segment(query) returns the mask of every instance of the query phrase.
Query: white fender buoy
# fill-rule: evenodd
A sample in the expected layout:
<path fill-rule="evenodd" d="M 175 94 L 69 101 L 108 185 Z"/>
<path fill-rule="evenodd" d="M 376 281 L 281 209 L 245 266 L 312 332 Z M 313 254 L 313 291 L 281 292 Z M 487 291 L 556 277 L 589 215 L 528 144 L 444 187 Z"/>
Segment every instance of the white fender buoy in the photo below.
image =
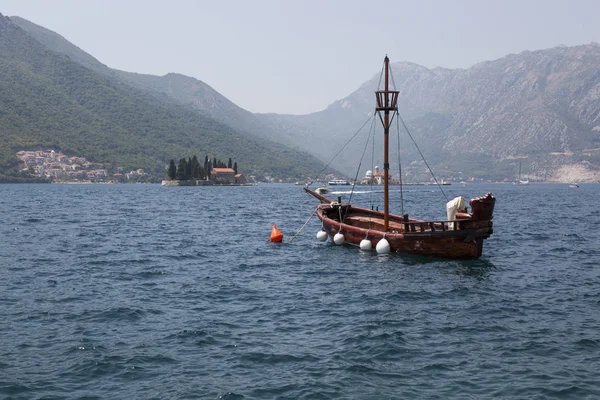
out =
<path fill-rule="evenodd" d="M 327 232 L 323 230 L 320 230 L 317 234 L 316 236 L 318 241 L 323 242 L 327 240 L 328 236 Z"/>
<path fill-rule="evenodd" d="M 376 246 L 376 250 L 378 254 L 388 254 L 390 251 L 390 247 L 389 243 L 385 237 L 378 242 Z"/>
<path fill-rule="evenodd" d="M 339 233 L 336 233 L 333 239 L 333 242 L 337 245 L 341 245 L 343 244 L 345 240 L 344 236 L 341 232 L 337 232 Z"/>
<path fill-rule="evenodd" d="M 364 251 L 368 251 L 372 250 L 372 245 L 371 241 L 366 238 L 360 242 L 360 249 Z"/>

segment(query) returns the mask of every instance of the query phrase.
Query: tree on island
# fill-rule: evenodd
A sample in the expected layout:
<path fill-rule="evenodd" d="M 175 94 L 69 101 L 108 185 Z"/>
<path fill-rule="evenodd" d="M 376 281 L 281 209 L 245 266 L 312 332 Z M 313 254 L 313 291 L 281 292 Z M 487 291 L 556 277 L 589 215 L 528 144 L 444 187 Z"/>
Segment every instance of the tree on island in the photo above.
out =
<path fill-rule="evenodd" d="M 171 159 L 169 165 L 167 175 L 170 179 L 175 179 L 176 177 L 177 169 L 176 167 L 173 159 Z"/>
<path fill-rule="evenodd" d="M 192 177 L 192 160 L 189 156 L 186 164 L 185 175 L 185 179 L 188 180 Z"/>
<path fill-rule="evenodd" d="M 192 157 L 184 158 L 180 159 L 176 168 L 174 160 L 170 160 L 168 168 L 167 175 L 170 179 L 180 180 L 203 179 L 208 179 L 213 168 L 232 168 L 237 175 L 238 169 L 237 162 L 233 162 L 232 158 L 229 158 L 227 164 L 213 156 L 212 162 L 207 155 L 204 161 L 204 165 L 201 165 L 196 154 Z"/>
<path fill-rule="evenodd" d="M 191 160 L 191 177 L 195 179 L 201 179 L 203 174 L 201 173 L 203 172 L 196 155 L 194 155 Z"/>
<path fill-rule="evenodd" d="M 185 158 L 181 158 L 178 165 L 176 175 L 176 179 L 179 180 L 186 180 L 186 165 L 187 163 Z"/>

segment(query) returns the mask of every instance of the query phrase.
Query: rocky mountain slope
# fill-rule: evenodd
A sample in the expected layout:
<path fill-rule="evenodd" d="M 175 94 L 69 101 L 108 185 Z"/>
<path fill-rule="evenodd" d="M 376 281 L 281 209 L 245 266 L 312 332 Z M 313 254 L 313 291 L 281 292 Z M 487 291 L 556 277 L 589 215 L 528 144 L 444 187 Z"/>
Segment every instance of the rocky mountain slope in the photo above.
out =
<path fill-rule="evenodd" d="M 556 181 L 583 181 L 600 180 L 600 45 L 594 43 L 587 45 L 525 52 L 478 64 L 466 69 L 451 70 L 440 68 L 430 69 L 410 63 L 392 63 L 395 87 L 400 91 L 399 111 L 431 164 L 448 177 L 471 176 L 501 180 L 510 178 L 521 159 L 525 176 L 533 180 Z M 324 111 L 305 116 L 282 116 L 270 114 L 261 115 L 263 121 L 275 124 L 290 137 L 310 135 L 311 147 L 323 149 L 321 156 L 332 155 L 335 148 L 354 133 L 353 127 L 359 127 L 373 109 L 374 95 L 379 79 L 378 74 L 347 97 L 332 104 Z M 409 152 L 406 161 L 418 163 L 416 152 Z M 357 159 L 360 149 L 356 148 L 346 159 Z"/>

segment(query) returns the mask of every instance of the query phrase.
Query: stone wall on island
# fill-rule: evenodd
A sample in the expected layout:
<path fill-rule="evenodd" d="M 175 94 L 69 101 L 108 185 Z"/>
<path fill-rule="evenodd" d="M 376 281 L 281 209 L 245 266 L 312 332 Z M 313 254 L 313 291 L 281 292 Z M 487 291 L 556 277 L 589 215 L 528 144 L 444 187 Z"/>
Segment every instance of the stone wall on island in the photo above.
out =
<path fill-rule="evenodd" d="M 209 186 L 213 185 L 213 181 L 203 180 L 164 180 L 161 182 L 161 186 Z"/>
<path fill-rule="evenodd" d="M 256 183 L 216 183 L 212 181 L 208 180 L 164 180 L 161 182 L 161 186 L 256 186 Z"/>

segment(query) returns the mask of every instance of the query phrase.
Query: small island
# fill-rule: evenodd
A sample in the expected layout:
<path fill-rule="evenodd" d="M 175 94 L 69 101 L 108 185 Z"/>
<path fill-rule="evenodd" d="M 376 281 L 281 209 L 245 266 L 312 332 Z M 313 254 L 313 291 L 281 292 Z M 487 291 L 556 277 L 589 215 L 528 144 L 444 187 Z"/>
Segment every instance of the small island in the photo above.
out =
<path fill-rule="evenodd" d="M 238 167 L 237 162 L 233 162 L 231 157 L 227 163 L 220 160 L 215 157 L 211 160 L 206 156 L 203 164 L 201 165 L 196 155 L 187 159 L 181 158 L 177 166 L 171 158 L 167 171 L 167 179 L 163 180 L 161 186 L 212 186 L 216 185 L 225 186 L 251 186 L 254 184 L 248 183 L 244 175 L 238 172 Z"/>

